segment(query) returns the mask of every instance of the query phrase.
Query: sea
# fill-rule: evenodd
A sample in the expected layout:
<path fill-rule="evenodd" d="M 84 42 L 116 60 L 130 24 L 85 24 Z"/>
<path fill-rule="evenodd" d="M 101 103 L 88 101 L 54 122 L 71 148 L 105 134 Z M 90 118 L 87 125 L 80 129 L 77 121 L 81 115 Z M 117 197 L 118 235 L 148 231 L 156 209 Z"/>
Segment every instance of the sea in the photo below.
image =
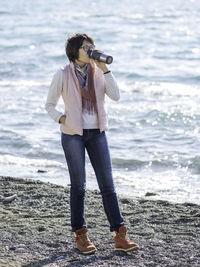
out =
<path fill-rule="evenodd" d="M 65 186 L 69 185 L 69 176 L 61 145 L 59 125 L 49 117 L 44 107 L 49 87 L 54 73 L 61 67 L 69 63 L 65 53 L 65 41 L 73 33 L 87 33 L 94 38 L 96 47 L 113 57 L 113 63 L 108 66 L 114 75 L 120 88 L 121 97 L 119 103 L 106 98 L 106 102 L 109 118 L 109 130 L 107 134 L 112 162 L 114 180 L 118 194 L 133 198 L 149 196 L 148 198 L 165 200 L 181 203 L 186 202 L 200 204 L 200 36 L 199 32 L 200 18 L 200 0 L 123 0 L 83 0 L 79 1 L 67 0 L 14 0 L 6 1 L 0 0 L 0 165 L 0 175 L 40 180 Z M 87 156 L 86 160 L 88 189 L 98 189 L 94 173 Z M 63 112 L 63 103 L 60 98 L 57 108 Z"/>

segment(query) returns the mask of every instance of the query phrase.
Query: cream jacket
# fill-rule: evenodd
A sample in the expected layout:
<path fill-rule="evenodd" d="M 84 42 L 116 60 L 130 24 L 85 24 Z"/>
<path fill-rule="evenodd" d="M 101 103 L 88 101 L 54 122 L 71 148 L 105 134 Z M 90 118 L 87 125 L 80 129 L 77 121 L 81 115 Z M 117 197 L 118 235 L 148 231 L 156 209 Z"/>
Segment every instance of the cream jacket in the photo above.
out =
<path fill-rule="evenodd" d="M 51 84 L 45 106 L 46 109 L 51 118 L 58 122 L 61 116 L 64 114 L 66 115 L 66 119 L 65 124 L 61 124 L 60 128 L 61 132 L 72 135 L 77 134 L 82 135 L 83 133 L 82 100 L 79 87 L 79 82 L 76 76 L 73 63 L 71 63 L 64 68 L 60 70 L 54 77 Z M 95 69 L 94 74 L 94 84 L 97 104 L 98 116 L 98 127 L 101 132 L 108 129 L 108 122 L 107 115 L 105 107 L 105 93 L 112 99 L 116 101 L 120 99 L 119 89 L 115 80 L 112 74 L 110 73 L 104 75 L 101 69 L 100 69 L 94 65 Z M 65 108 L 64 113 L 62 113 L 56 109 L 56 106 L 61 95 L 62 95 L 63 100 Z"/>

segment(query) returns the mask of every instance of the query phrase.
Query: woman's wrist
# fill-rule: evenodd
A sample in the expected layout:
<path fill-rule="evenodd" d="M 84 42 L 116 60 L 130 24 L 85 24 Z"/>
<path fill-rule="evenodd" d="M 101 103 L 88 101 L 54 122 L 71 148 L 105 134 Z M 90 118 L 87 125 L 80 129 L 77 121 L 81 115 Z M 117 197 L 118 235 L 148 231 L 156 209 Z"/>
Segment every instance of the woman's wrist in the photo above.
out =
<path fill-rule="evenodd" d="M 108 69 L 106 65 L 104 63 L 104 67 L 103 65 L 102 70 L 104 73 L 108 71 Z"/>
<path fill-rule="evenodd" d="M 105 74 L 110 73 L 112 71 L 108 70 L 105 72 L 103 73 Z"/>

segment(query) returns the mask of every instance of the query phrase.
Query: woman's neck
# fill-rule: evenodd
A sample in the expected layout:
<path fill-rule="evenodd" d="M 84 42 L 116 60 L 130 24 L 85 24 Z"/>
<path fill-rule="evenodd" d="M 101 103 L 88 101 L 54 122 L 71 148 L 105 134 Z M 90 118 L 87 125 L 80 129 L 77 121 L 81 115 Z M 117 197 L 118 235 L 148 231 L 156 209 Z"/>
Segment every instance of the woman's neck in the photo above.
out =
<path fill-rule="evenodd" d="M 76 65 L 77 64 L 82 68 L 87 64 L 78 60 L 75 60 Z"/>

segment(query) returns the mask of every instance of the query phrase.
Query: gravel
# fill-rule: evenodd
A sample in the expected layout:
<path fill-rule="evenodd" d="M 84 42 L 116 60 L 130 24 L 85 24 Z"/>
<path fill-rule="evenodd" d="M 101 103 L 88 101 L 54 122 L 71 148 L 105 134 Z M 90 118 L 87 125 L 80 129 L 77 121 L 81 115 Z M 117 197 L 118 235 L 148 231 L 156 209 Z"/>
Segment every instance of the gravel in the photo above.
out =
<path fill-rule="evenodd" d="M 69 195 L 70 188 L 28 179 L 18 179 L 10 177 L 0 177 L 0 267 L 33 267 L 46 266 L 50 267 L 65 266 L 106 266 L 169 267 L 200 266 L 200 208 L 197 204 L 187 203 L 180 204 L 159 200 L 152 200 L 147 197 L 141 198 L 129 198 L 119 197 L 120 207 L 126 223 L 129 237 L 140 245 L 140 249 L 138 251 L 126 253 L 114 251 L 114 239 L 112 234 L 109 230 L 109 226 L 103 209 L 101 195 L 97 190 L 93 191 L 87 190 L 86 205 L 85 213 L 88 227 L 89 236 L 99 251 L 92 255 L 83 255 L 76 249 L 74 237 L 71 231 L 70 222 Z"/>

